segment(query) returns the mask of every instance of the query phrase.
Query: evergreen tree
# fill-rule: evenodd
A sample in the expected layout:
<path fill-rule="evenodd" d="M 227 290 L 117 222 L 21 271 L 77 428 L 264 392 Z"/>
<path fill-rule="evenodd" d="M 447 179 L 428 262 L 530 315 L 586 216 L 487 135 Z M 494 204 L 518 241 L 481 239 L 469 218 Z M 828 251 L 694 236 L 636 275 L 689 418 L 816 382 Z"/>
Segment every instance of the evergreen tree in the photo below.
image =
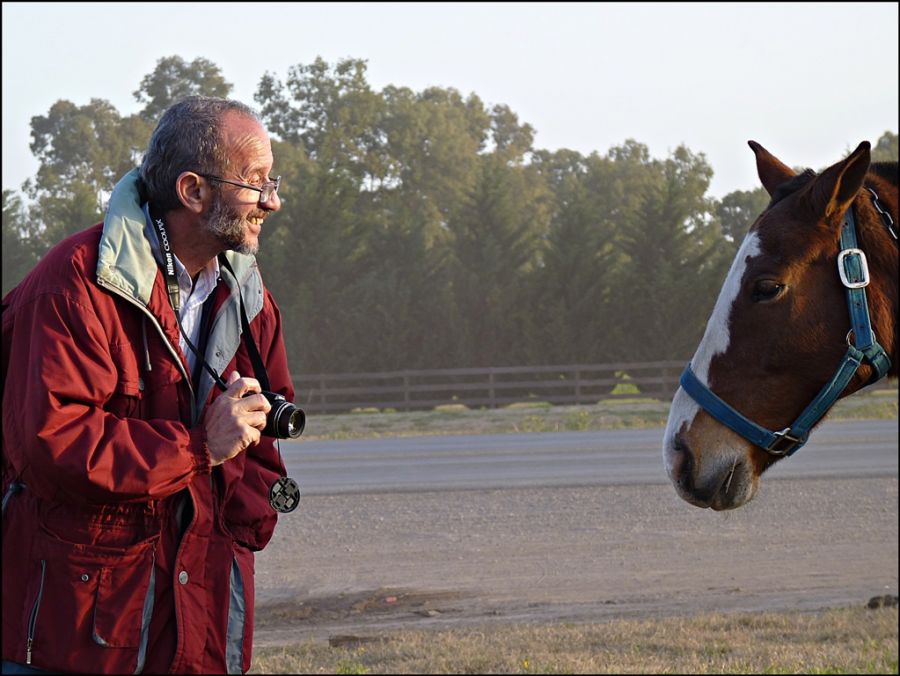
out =
<path fill-rule="evenodd" d="M 630 361 L 684 359 L 696 345 L 718 291 L 723 273 L 730 259 L 722 254 L 721 235 L 712 216 L 713 203 L 705 196 L 712 173 L 702 154 L 696 156 L 683 146 L 676 149 L 667 160 L 644 163 L 643 182 L 633 186 L 640 198 L 638 210 L 625 219 L 620 244 L 628 258 L 613 286 L 618 300 L 616 314 L 625 330 L 620 348 L 620 359 Z"/>

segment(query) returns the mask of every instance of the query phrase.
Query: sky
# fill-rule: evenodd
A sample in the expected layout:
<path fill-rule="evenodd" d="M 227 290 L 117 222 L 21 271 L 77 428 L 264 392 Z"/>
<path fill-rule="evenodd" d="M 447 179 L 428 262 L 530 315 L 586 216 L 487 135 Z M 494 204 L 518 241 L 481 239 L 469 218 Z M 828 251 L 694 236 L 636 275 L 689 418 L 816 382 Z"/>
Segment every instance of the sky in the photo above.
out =
<path fill-rule="evenodd" d="M 681 144 L 705 158 L 715 172 L 708 193 L 717 198 L 736 190 L 751 190 L 759 186 L 749 139 L 757 141 L 790 166 L 821 169 L 837 161 L 864 139 L 874 144 L 885 131 L 898 132 L 898 3 L 566 3 L 562 2 L 444 3 L 220 3 L 34 3 L 2 2 L 2 188 L 17 190 L 39 167 L 30 150 L 30 118 L 45 114 L 61 98 L 82 107 L 95 97 L 109 100 L 123 116 L 142 108 L 132 94 L 161 58 L 177 55 L 189 62 L 200 56 L 215 63 L 233 87 L 231 96 L 251 105 L 260 78 L 268 71 L 284 83 L 292 66 L 310 64 L 319 56 L 332 65 L 345 58 L 366 60 L 368 82 L 375 91 L 392 84 L 418 91 L 435 86 L 476 94 L 486 105 L 504 104 L 536 130 L 534 148 L 604 154 L 630 138 L 645 144 L 654 158 L 665 159 Z"/>

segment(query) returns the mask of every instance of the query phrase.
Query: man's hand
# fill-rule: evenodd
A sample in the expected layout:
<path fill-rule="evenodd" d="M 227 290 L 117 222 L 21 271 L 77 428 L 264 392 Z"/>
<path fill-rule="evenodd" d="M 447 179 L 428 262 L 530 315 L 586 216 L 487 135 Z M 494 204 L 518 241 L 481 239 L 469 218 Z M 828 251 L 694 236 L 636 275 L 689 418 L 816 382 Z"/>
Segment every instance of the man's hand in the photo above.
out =
<path fill-rule="evenodd" d="M 226 391 L 212 402 L 204 419 L 212 466 L 216 466 L 234 457 L 259 441 L 271 405 L 265 397 L 260 394 L 261 386 L 257 380 L 249 377 L 241 378 L 237 372 L 233 372 L 228 378 Z"/>

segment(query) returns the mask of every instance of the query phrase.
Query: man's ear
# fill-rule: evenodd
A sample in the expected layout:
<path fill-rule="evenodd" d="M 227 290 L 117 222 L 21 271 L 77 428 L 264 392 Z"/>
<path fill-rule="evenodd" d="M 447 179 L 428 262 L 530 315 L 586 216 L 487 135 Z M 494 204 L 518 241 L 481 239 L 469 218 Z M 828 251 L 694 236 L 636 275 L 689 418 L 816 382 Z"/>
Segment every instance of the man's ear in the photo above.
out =
<path fill-rule="evenodd" d="M 197 174 L 193 172 L 183 172 L 176 178 L 176 193 L 183 206 L 192 212 L 198 214 L 203 212 L 206 201 L 208 201 L 210 194 L 208 183 Z"/>

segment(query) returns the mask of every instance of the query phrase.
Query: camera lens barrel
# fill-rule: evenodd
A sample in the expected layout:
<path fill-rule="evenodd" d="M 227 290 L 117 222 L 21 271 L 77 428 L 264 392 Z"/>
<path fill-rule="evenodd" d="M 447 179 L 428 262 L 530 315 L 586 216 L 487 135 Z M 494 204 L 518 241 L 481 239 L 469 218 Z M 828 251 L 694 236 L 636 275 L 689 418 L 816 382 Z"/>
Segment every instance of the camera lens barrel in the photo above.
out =
<path fill-rule="evenodd" d="M 305 427 L 306 417 L 303 410 L 295 406 L 280 394 L 265 391 L 261 392 L 268 400 L 273 405 L 267 417 L 266 426 L 262 434 L 279 438 L 298 438 L 302 433 Z"/>

